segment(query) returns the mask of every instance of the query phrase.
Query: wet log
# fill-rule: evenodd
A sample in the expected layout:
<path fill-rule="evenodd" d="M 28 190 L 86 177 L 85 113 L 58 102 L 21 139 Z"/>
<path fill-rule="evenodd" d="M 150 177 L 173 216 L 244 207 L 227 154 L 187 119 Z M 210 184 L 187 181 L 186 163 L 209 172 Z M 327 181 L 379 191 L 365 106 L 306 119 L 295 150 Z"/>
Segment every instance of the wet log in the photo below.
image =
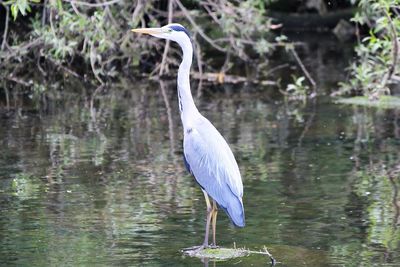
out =
<path fill-rule="evenodd" d="M 196 73 L 192 73 L 192 77 L 199 80 L 201 79 L 209 82 L 221 84 L 225 83 L 229 83 L 233 84 L 249 82 L 254 84 L 269 85 L 277 85 L 277 82 L 268 80 L 250 79 L 246 77 L 242 76 L 234 75 L 229 75 L 221 72 L 219 73 L 204 73 L 194 72 Z"/>

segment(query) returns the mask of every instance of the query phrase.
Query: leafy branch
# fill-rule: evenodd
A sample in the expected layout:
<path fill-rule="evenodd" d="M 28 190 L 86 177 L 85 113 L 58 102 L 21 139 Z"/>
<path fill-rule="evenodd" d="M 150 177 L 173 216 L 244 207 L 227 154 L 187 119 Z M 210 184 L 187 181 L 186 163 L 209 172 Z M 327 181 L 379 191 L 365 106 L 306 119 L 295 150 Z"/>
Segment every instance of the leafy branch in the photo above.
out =
<path fill-rule="evenodd" d="M 370 29 L 369 35 L 362 39 L 359 43 L 356 49 L 357 59 L 350 67 L 350 79 L 346 82 L 340 84 L 340 90 L 334 94 L 344 94 L 349 93 L 365 95 L 372 99 L 376 99 L 385 94 L 391 94 L 390 89 L 390 84 L 395 84 L 400 82 L 400 80 L 394 78 L 399 76 L 399 68 L 395 67 L 398 65 L 399 49 L 400 21 L 398 11 L 400 4 L 400 0 L 359 0 L 360 11 L 351 20 L 359 25 L 367 25 Z"/>

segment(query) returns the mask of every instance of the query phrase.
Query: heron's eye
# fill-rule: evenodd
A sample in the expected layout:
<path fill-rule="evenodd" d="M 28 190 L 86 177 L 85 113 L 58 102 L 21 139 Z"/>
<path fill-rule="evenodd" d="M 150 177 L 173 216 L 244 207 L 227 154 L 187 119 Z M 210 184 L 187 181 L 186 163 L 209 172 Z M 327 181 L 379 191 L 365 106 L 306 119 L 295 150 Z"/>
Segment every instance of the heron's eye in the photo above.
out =
<path fill-rule="evenodd" d="M 170 29 L 168 31 L 169 33 L 173 33 L 171 32 L 174 30 Z"/>

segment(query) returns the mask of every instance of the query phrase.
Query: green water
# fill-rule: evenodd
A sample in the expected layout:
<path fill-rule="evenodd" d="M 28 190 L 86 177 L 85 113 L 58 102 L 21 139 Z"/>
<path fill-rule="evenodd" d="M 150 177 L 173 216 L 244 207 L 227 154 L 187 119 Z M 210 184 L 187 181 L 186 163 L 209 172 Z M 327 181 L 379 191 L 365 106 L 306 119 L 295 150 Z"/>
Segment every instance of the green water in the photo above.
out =
<path fill-rule="evenodd" d="M 174 84 L 167 84 L 164 94 L 157 83 L 126 86 L 102 92 L 91 105 L 90 99 L 71 95 L 52 99 L 44 109 L 33 106 L 34 101 L 28 100 L 0 116 L 0 263 L 4 266 L 202 266 L 207 264 L 195 258 L 183 257 L 180 249 L 202 243 L 205 217 L 205 203 L 200 189 L 186 171 L 182 159 L 182 134 Z M 399 199 L 398 194 L 400 163 L 400 111 L 349 107 L 332 104 L 323 98 L 304 103 L 286 103 L 282 98 L 257 87 L 229 88 L 207 91 L 202 98 L 196 100 L 200 110 L 215 124 L 231 145 L 242 172 L 244 187 L 244 201 L 247 223 L 244 229 L 235 229 L 222 211 L 218 217 L 217 241 L 224 247 L 245 247 L 256 251 L 266 246 L 281 266 L 400 266 Z M 269 261 L 263 256 L 254 255 L 245 258 L 208 264 L 212 266 L 267 266 Z"/>

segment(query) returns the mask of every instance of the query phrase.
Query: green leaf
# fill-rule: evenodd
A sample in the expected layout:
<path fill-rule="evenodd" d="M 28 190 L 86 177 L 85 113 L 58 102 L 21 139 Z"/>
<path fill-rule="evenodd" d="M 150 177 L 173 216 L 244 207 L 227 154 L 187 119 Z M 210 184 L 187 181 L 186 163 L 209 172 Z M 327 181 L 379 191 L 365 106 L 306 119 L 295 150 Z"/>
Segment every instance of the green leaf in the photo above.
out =
<path fill-rule="evenodd" d="M 11 7 L 11 11 L 14 21 L 16 20 L 18 13 L 18 8 L 17 4 L 12 4 Z"/>
<path fill-rule="evenodd" d="M 26 11 L 28 7 L 29 9 L 28 1 L 26 0 L 17 0 L 17 2 L 16 3 L 21 14 L 24 16 L 26 15 Z"/>

